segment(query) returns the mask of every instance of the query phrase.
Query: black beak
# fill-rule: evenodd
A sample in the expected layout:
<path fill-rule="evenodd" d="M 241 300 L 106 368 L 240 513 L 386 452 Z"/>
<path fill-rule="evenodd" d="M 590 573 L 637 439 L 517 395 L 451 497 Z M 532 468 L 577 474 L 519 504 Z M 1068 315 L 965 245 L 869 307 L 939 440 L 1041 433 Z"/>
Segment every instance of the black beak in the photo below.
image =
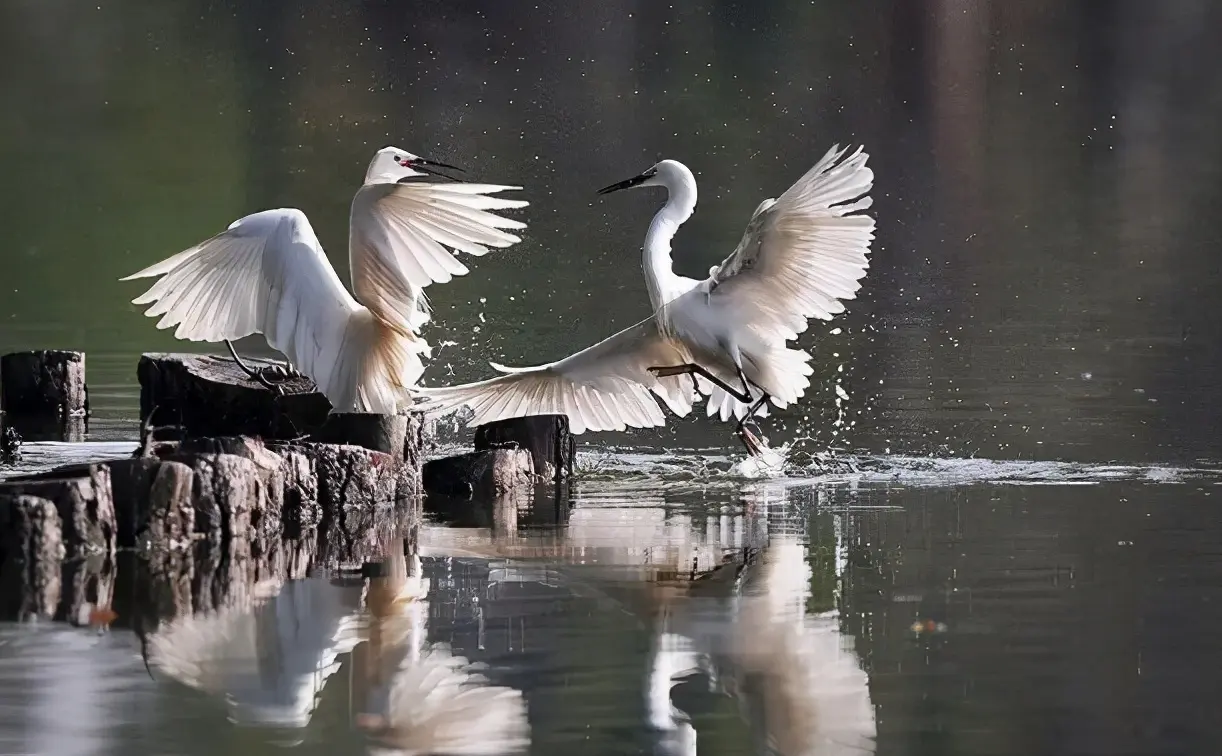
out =
<path fill-rule="evenodd" d="M 455 180 L 459 180 L 433 169 L 434 168 L 443 168 L 464 173 L 464 169 L 438 161 L 417 157 L 406 162 L 406 167 L 425 173 Z"/>
<path fill-rule="evenodd" d="M 634 187 L 642 183 L 653 175 L 653 171 L 648 171 L 634 177 L 603 188 L 597 191 L 597 195 L 604 195 L 617 191 Z"/>

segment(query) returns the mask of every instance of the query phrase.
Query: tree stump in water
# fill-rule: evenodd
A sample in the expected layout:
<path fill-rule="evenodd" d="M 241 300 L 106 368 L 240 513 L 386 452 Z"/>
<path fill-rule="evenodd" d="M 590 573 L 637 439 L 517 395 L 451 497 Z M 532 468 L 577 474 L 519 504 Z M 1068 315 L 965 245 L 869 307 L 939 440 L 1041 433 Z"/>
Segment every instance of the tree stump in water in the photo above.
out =
<path fill-rule="evenodd" d="M 332 413 L 329 402 L 306 377 L 279 383 L 284 392 L 281 396 L 246 375 L 231 359 L 202 355 L 172 354 L 145 354 L 139 362 L 138 376 L 141 387 L 141 421 L 151 426 L 173 426 L 186 438 L 258 437 L 268 441 L 312 441 L 327 444 L 349 444 L 388 454 L 419 471 L 425 424 L 419 416 L 403 412 L 396 415 L 365 413 Z M 252 368 L 275 363 L 251 359 Z"/>
<path fill-rule="evenodd" d="M 140 411 L 141 421 L 155 424 L 180 426 L 189 436 L 257 436 L 267 439 L 293 439 L 305 436 L 323 426 L 331 405 L 307 378 L 290 379 L 279 384 L 285 393 L 278 395 L 245 374 L 232 359 L 206 355 L 178 354 L 144 354 L 138 363 L 137 374 L 141 388 Z M 243 359 L 254 369 L 273 363 L 267 360 Z"/>
<path fill-rule="evenodd" d="M 82 352 L 50 350 L 8 353 L 0 358 L 0 409 L 10 416 L 55 417 L 83 416 L 88 413 L 88 400 L 85 376 L 85 356 Z"/>
<path fill-rule="evenodd" d="M 70 466 L 34 475 L 17 476 L 0 482 L 0 503 L 21 496 L 34 496 L 52 501 L 56 506 L 60 518 L 64 544 L 69 557 L 91 553 L 113 554 L 115 549 L 116 522 L 109 467 L 104 464 L 87 464 Z"/>
<path fill-rule="evenodd" d="M 568 417 L 561 415 L 539 415 L 494 422 L 477 427 L 474 439 L 475 450 L 515 447 L 529 451 L 533 464 L 533 471 L 540 479 L 558 481 L 572 476 L 575 457 L 575 442 L 569 430 Z"/>
<path fill-rule="evenodd" d="M 504 495 L 515 490 L 533 487 L 536 480 L 530 454 L 526 449 L 510 448 L 497 448 L 470 452 L 425 462 L 422 478 L 425 490 L 432 494 L 460 499 L 485 498 Z"/>
<path fill-rule="evenodd" d="M 419 524 L 419 471 L 387 454 L 351 445 L 286 442 L 266 446 L 256 438 L 225 437 L 187 440 L 158 447 L 156 455 L 65 466 L 37 475 L 21 476 L 0 482 L 0 502 L 13 496 L 34 495 L 54 501 L 63 524 L 64 540 L 71 553 L 96 549 L 112 553 L 115 546 L 144 548 L 152 551 L 187 548 L 208 550 L 218 560 L 268 553 L 282 538 L 311 538 L 340 545 L 340 551 L 365 538 L 369 530 L 390 522 Z M 244 551 L 230 553 L 238 541 Z"/>

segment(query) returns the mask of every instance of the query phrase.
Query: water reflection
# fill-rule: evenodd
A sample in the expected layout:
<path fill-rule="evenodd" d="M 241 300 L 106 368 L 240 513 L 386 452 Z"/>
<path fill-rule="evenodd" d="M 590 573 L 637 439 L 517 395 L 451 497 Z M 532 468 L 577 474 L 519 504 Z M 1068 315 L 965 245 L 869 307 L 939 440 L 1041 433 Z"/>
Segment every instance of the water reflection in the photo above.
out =
<path fill-rule="evenodd" d="M 662 744 L 672 749 L 694 749 L 695 734 L 685 716 L 668 704 L 669 686 L 678 677 L 704 670 L 716 690 L 738 700 L 757 748 L 785 756 L 806 756 L 874 753 L 875 745 L 875 711 L 870 696 L 867 676 L 853 650 L 853 641 L 841 633 L 838 610 L 808 613 L 814 579 L 805 532 L 805 517 L 788 516 L 786 488 L 762 483 L 745 489 L 743 499 L 770 526 L 766 543 L 740 565 L 730 564 L 692 583 L 688 593 L 666 605 L 657 617 L 654 662 L 649 689 L 651 720 L 657 728 L 673 732 Z"/>
<path fill-rule="evenodd" d="M 325 681 L 339 669 L 338 656 L 348 653 L 362 640 L 358 623 L 360 588 L 334 586 L 323 576 L 281 584 L 259 586 L 250 605 L 233 605 L 177 618 L 149 637 L 150 664 L 181 683 L 223 700 L 234 723 L 286 727 L 304 727 L 309 723 Z"/>
<path fill-rule="evenodd" d="M 509 687 L 492 685 L 467 658 L 453 654 L 447 644 L 427 642 L 428 591 L 431 581 L 424 577 L 418 554 L 407 557 L 403 538 L 392 539 L 379 577 L 369 579 L 365 605 L 369 615 L 368 640 L 354 655 L 354 664 L 358 667 L 366 713 L 358 718 L 358 725 L 371 737 L 373 753 L 430 754 L 507 754 L 520 752 L 530 745 L 526 703 L 520 691 Z M 388 681 L 384 678 L 386 669 L 393 669 Z"/>
<path fill-rule="evenodd" d="M 601 754 L 846 754 L 1217 753 L 1219 686 L 1207 669 L 1222 660 L 1214 630 L 1222 620 L 1222 533 L 1210 503 L 1219 480 L 1194 477 L 1167 484 L 1144 477 L 1064 486 L 977 483 L 949 489 L 854 481 L 814 487 L 780 481 L 733 488 L 578 481 L 568 514 L 547 526 L 533 504 L 518 511 L 516 529 L 423 527 L 417 552 L 394 532 L 371 538 L 377 563 L 346 571 L 325 570 L 308 552 L 260 557 L 241 569 L 201 562 L 189 570 L 124 558 L 90 613 L 112 596 L 118 617 L 107 633 L 58 625 L 0 627 L 0 750 L 20 752 L 94 751 L 212 753 L 242 743 L 242 752 L 263 752 L 269 740 L 299 742 L 299 753 L 357 752 L 366 747 L 422 753 L 444 741 L 464 752 L 523 751 L 538 755 Z M 127 627 L 149 636 L 152 680 L 138 657 L 139 640 Z M 56 732 L 36 732 L 59 721 L 52 700 L 68 718 Z"/>

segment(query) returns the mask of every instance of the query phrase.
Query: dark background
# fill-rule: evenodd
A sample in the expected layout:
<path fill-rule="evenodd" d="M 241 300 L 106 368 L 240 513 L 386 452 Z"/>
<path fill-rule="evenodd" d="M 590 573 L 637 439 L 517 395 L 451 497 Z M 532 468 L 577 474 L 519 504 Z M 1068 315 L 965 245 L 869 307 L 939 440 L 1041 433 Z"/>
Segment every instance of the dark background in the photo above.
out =
<path fill-rule="evenodd" d="M 67 346 L 88 350 L 96 437 L 134 436 L 137 354 L 183 347 L 127 303 L 144 288 L 115 280 L 205 238 L 246 213 L 281 205 L 306 210 L 346 282 L 346 209 L 372 151 L 388 144 L 459 164 L 480 180 L 521 183 L 529 228 L 522 244 L 472 262 L 469 277 L 427 290 L 437 311 L 426 336 L 441 349 L 425 375 L 432 384 L 487 377 L 487 359 L 530 365 L 562 357 L 646 315 L 638 246 L 661 194 L 642 192 L 597 199 L 593 191 L 670 156 L 688 163 L 702 184 L 700 206 L 674 242 L 678 269 L 698 276 L 731 251 L 757 202 L 781 192 L 833 144 L 863 143 L 871 156 L 878 235 L 863 291 L 842 319 L 813 325 L 802 343 L 816 351 L 820 372 L 803 405 L 785 413 L 772 440 L 810 437 L 807 447 L 1016 458 L 1185 462 L 1219 456 L 1221 332 L 1215 300 L 1222 194 L 1222 70 L 1216 45 L 1222 7 L 1202 0 L 835 2 L 630 2 L 214 2 L 7 0 L 0 5 L 0 136 L 5 174 L 0 202 L 0 350 Z M 729 428 L 687 419 L 661 433 L 587 435 L 598 444 L 730 445 Z M 241 348 L 267 351 L 259 338 Z M 836 381 L 849 397 L 837 406 Z"/>

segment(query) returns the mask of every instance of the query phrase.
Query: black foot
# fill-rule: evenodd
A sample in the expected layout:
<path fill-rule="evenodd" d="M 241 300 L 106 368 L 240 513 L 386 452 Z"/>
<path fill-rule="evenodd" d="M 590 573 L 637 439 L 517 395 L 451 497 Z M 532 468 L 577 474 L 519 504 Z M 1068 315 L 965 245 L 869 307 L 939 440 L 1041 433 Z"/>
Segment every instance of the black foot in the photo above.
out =
<path fill-rule="evenodd" d="M 273 365 L 263 366 L 257 369 L 252 369 L 238 356 L 231 342 L 225 339 L 226 345 L 232 357 L 241 370 L 246 373 L 250 380 L 256 381 L 279 396 L 284 396 L 284 389 L 280 384 L 286 381 L 302 377 L 301 373 L 289 365 Z"/>

